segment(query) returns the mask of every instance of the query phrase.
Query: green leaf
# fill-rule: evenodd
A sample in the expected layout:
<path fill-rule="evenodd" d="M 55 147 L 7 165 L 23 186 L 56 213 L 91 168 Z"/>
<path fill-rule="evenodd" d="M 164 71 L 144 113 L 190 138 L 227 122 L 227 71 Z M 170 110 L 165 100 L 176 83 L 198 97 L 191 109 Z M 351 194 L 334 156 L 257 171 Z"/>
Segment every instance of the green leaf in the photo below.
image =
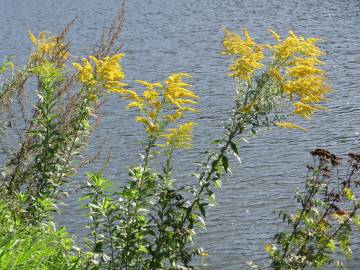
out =
<path fill-rule="evenodd" d="M 139 251 L 142 253 L 148 253 L 148 250 L 146 246 L 142 245 L 139 246 Z"/>
<path fill-rule="evenodd" d="M 216 140 L 214 140 L 210 143 L 213 144 L 221 144 L 222 142 L 222 140 L 218 139 Z"/>
<path fill-rule="evenodd" d="M 206 216 L 206 212 L 204 206 L 204 204 L 200 204 L 199 202 L 199 209 L 201 213 L 205 218 Z"/>
<path fill-rule="evenodd" d="M 216 169 L 218 166 L 218 162 L 219 161 L 215 160 L 213 161 L 211 167 L 212 165 L 212 170 L 216 171 Z"/>
<path fill-rule="evenodd" d="M 214 193 L 210 193 L 208 196 L 209 205 L 211 206 L 215 206 L 216 204 L 216 197 Z"/>
<path fill-rule="evenodd" d="M 347 200 L 352 201 L 356 198 L 355 197 L 351 189 L 347 188 L 344 188 L 343 191 L 344 194 L 347 199 Z"/>
<path fill-rule="evenodd" d="M 228 171 L 228 159 L 224 154 L 222 157 L 222 162 L 224 169 L 227 174 Z"/>
<path fill-rule="evenodd" d="M 356 214 L 355 214 L 352 219 L 355 226 L 360 230 L 360 220 L 358 215 Z"/>
<path fill-rule="evenodd" d="M 233 142 L 231 140 L 230 144 L 231 148 L 236 155 L 238 156 L 239 155 L 237 145 Z"/>
<path fill-rule="evenodd" d="M 197 225 L 203 229 L 206 229 L 206 225 L 204 220 L 201 216 L 197 216 L 197 218 L 200 222 L 197 223 Z"/>
<path fill-rule="evenodd" d="M 216 177 L 213 183 L 214 183 L 214 187 L 217 188 L 215 189 L 222 188 L 221 181 L 217 178 Z"/>
<path fill-rule="evenodd" d="M 334 239 L 330 239 L 326 246 L 326 247 L 330 249 L 330 251 L 334 253 L 336 251 L 336 247 Z"/>

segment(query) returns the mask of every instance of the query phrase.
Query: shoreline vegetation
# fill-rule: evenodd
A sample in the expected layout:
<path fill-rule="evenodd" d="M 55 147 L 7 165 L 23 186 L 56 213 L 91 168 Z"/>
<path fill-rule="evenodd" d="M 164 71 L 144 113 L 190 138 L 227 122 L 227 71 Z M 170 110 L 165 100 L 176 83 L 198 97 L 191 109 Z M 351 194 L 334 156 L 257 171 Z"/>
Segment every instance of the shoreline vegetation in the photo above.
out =
<path fill-rule="evenodd" d="M 286 37 L 282 37 L 272 30 L 268 30 L 274 42 L 266 44 L 256 42 L 246 28 L 239 34 L 224 28 L 222 54 L 231 61 L 228 76 L 237 83 L 233 98 L 233 108 L 225 124 L 222 137 L 209 142 L 209 148 L 204 150 L 207 158 L 196 162 L 197 170 L 188 173 L 192 183 L 186 186 L 181 179 L 174 179 L 173 174 L 177 169 L 172 163 L 177 154 L 192 147 L 192 131 L 198 124 L 187 119 L 189 115 L 201 113 L 197 110 L 198 96 L 192 88 L 190 74 L 182 72 L 171 74 L 159 81 L 134 80 L 133 89 L 124 82 L 125 74 L 120 61 L 126 56 L 123 52 L 120 37 L 125 21 L 125 2 L 123 2 L 118 15 L 109 27 L 103 30 L 98 43 L 90 55 L 79 58 L 71 54 L 71 44 L 66 37 L 75 21 L 71 21 L 57 36 L 28 33 L 33 48 L 23 66 L 15 67 L 10 58 L 0 63 L 0 125 L 3 162 L 0 181 L 0 269 L 46 269 L 53 270 L 87 269 L 91 270 L 140 269 L 207 269 L 202 264 L 210 254 L 196 242 L 196 232 L 206 229 L 207 209 L 216 206 L 216 193 L 225 178 L 231 176 L 230 159 L 234 158 L 241 163 L 241 144 L 244 136 L 257 133 L 260 128 L 268 127 L 294 129 L 298 132 L 308 132 L 304 127 L 289 121 L 297 118 L 310 120 L 316 111 L 326 111 L 327 95 L 333 91 L 326 81 L 325 64 L 320 58 L 325 54 L 318 46 L 319 39 L 301 37 L 290 31 Z M 250 259 L 247 263 L 249 269 L 320 269 L 332 264 L 340 268 L 352 257 L 350 237 L 360 229 L 358 190 L 359 186 L 360 154 L 349 153 L 346 160 L 324 149 L 316 149 L 310 152 L 314 162 L 308 165 L 304 187 L 293 195 L 299 206 L 290 213 L 280 211 L 279 216 L 285 223 L 284 230 L 275 235 L 273 242 L 264 245 L 264 252 L 268 253 L 268 260 L 260 265 Z M 85 159 L 81 156 L 98 121 L 98 116 L 104 97 L 110 95 L 115 96 L 129 110 L 136 112 L 135 121 L 143 135 L 140 164 L 128 168 L 128 178 L 123 186 L 116 190 L 110 189 L 111 181 L 100 172 L 89 172 L 82 186 L 83 195 L 81 201 L 88 213 L 87 236 L 81 240 L 84 244 L 81 248 L 77 245 L 75 236 L 56 226 L 53 216 L 62 200 L 67 197 L 66 186 L 82 165 L 93 158 Z M 161 169 L 155 168 L 154 162 L 161 163 Z"/>

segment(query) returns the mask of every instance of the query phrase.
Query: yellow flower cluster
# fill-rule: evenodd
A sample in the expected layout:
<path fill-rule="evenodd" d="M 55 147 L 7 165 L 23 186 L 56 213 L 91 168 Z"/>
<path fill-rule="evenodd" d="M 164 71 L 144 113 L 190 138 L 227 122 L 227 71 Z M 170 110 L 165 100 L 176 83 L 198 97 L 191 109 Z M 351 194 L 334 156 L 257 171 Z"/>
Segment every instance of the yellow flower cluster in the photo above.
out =
<path fill-rule="evenodd" d="M 191 148 L 191 144 L 193 127 L 196 125 L 194 122 L 188 122 L 184 124 L 179 124 L 177 128 L 175 128 L 167 129 L 167 133 L 166 133 L 160 136 L 165 139 L 165 143 L 159 146 L 170 148 L 172 151 L 176 149 L 186 149 Z"/>
<path fill-rule="evenodd" d="M 237 34 L 226 29 L 225 30 L 225 36 L 223 42 L 224 49 L 223 53 L 229 55 L 235 56 L 237 57 L 231 65 L 230 64 L 229 70 L 233 72 L 228 75 L 247 81 L 250 81 L 254 71 L 263 67 L 262 61 L 264 57 L 264 47 L 256 43 L 253 38 L 251 38 L 247 30 L 243 29 L 244 38 Z"/>
<path fill-rule="evenodd" d="M 326 100 L 326 96 L 331 90 L 329 86 L 325 83 L 325 71 L 319 67 L 324 64 L 319 58 L 325 54 L 316 46 L 317 38 L 305 38 L 301 36 L 296 36 L 291 30 L 288 36 L 284 39 L 274 31 L 269 29 L 276 43 L 273 45 L 266 44 L 262 45 L 257 44 L 250 36 L 246 29 L 243 30 L 243 38 L 237 34 L 225 29 L 225 34 L 223 42 L 223 53 L 236 57 L 230 67 L 231 72 L 230 75 L 246 82 L 251 81 L 255 71 L 263 67 L 264 53 L 265 48 L 269 49 L 271 53 L 271 58 L 264 72 L 267 74 L 268 80 L 279 89 L 281 94 L 286 94 L 292 102 L 294 108 L 293 113 L 309 120 L 315 111 L 324 109 L 324 107 L 315 104 Z M 277 123 L 278 127 L 295 128 L 301 128 L 289 122 Z"/>
<path fill-rule="evenodd" d="M 197 112 L 197 110 L 191 107 L 183 106 L 189 104 L 198 104 L 194 99 L 199 98 L 193 92 L 187 89 L 192 86 L 182 81 L 182 77 L 191 77 L 191 75 L 184 73 L 177 73 L 169 76 L 167 80 L 165 80 L 164 95 L 165 99 L 171 104 L 174 105 L 178 112 L 187 111 L 193 112 Z"/>
<path fill-rule="evenodd" d="M 276 122 L 275 125 L 282 128 L 297 129 L 299 129 L 303 131 L 307 131 L 308 130 L 300 126 L 294 124 L 290 122 Z"/>
<path fill-rule="evenodd" d="M 46 60 L 46 57 L 50 58 L 50 60 L 54 58 L 58 58 L 64 61 L 70 56 L 69 52 L 66 50 L 66 46 L 62 43 L 58 37 L 54 36 L 47 37 L 45 32 L 40 33 L 38 38 L 31 32 L 29 30 L 28 35 L 29 39 L 36 47 L 36 51 L 32 55 L 32 57 L 36 59 L 34 60 L 38 60 L 42 59 Z"/>
<path fill-rule="evenodd" d="M 136 117 L 136 121 L 142 123 L 145 127 L 147 132 L 153 134 L 158 132 L 162 127 L 183 117 L 183 112 L 187 111 L 194 112 L 198 112 L 194 107 L 188 106 L 198 103 L 194 99 L 198 98 L 193 92 L 188 89 L 192 86 L 190 84 L 186 83 L 181 79 L 184 77 L 192 77 L 185 73 L 177 73 L 169 76 L 163 83 L 159 82 L 152 83 L 140 80 L 135 81 L 140 84 L 145 88 L 141 96 L 131 90 L 126 90 L 116 91 L 120 94 L 122 94 L 125 99 L 129 99 L 131 101 L 126 108 L 137 108 L 141 113 L 141 115 Z"/>
<path fill-rule="evenodd" d="M 82 58 L 82 65 L 77 63 L 73 63 L 73 65 L 77 70 L 77 77 L 80 82 L 87 86 L 92 86 L 96 84 L 96 82 L 94 74 L 94 70 L 88 59 L 84 58 Z"/>
<path fill-rule="evenodd" d="M 127 107 L 128 109 L 132 108 L 136 108 L 140 111 L 142 115 L 136 117 L 136 121 L 144 124 L 145 128 L 148 133 L 155 133 L 160 130 L 159 119 L 159 114 L 163 106 L 162 102 L 161 97 L 162 86 L 160 82 L 151 83 L 140 80 L 135 81 L 144 86 L 145 89 L 140 97 L 136 92 L 132 91 L 125 93 L 125 98 L 132 100 Z"/>
<path fill-rule="evenodd" d="M 275 80 L 282 91 L 288 94 L 291 100 L 296 99 L 297 101 L 292 104 L 294 107 L 294 113 L 306 119 L 310 119 L 313 113 L 318 110 L 324 109 L 324 107 L 313 104 L 326 100 L 325 95 L 331 91 L 330 87 L 325 82 L 325 72 L 318 66 L 325 64 L 317 58 L 325 54 L 314 44 L 319 40 L 314 38 L 305 38 L 296 36 L 293 32 L 289 31 L 289 36 L 282 42 L 280 36 L 273 31 L 271 31 L 276 38 L 278 44 L 268 47 L 271 49 L 275 63 L 273 68 L 269 70 L 269 75 Z M 284 75 L 280 72 L 284 70 Z"/>
<path fill-rule="evenodd" d="M 136 82 L 144 86 L 145 90 L 143 93 L 143 97 L 138 96 L 136 93 L 128 92 L 128 96 L 132 101 L 127 107 L 128 109 L 133 108 L 139 108 L 137 109 L 142 110 L 144 109 L 144 105 L 146 105 L 150 110 L 149 114 L 151 118 L 155 118 L 155 116 L 159 111 L 161 107 L 160 94 L 160 90 L 162 87 L 161 83 L 157 82 L 153 83 L 151 83 L 141 80 L 137 80 Z"/>
<path fill-rule="evenodd" d="M 123 87 L 127 85 L 120 81 L 124 80 L 125 76 L 121 66 L 119 62 L 124 55 L 125 54 L 116 54 L 114 55 L 105 57 L 104 59 L 100 60 L 93 56 L 89 57 L 95 64 L 96 72 L 96 78 L 102 82 L 102 86 L 109 91 L 115 91 L 123 89 Z"/>
<path fill-rule="evenodd" d="M 189 89 L 191 85 L 183 81 L 182 78 L 191 76 L 185 73 L 178 73 L 170 75 L 163 83 L 158 82 L 152 83 L 140 80 L 136 81 L 145 88 L 141 95 L 132 90 L 125 89 L 126 84 L 122 82 L 125 77 L 121 66 L 119 62 L 124 54 L 117 54 L 100 60 L 93 56 L 89 56 L 89 60 L 83 57 L 81 64 L 77 63 L 72 64 L 77 70 L 77 79 L 88 87 L 100 87 L 110 92 L 114 92 L 120 94 L 125 99 L 131 100 L 127 107 L 128 109 L 135 108 L 139 110 L 141 114 L 135 118 L 136 121 L 142 123 L 149 134 L 155 134 L 161 130 L 167 124 L 183 117 L 183 111 L 197 112 L 191 105 L 198 103 L 194 100 L 198 97 Z"/>
<path fill-rule="evenodd" d="M 42 78 L 51 78 L 52 82 L 59 81 L 63 78 L 62 77 L 61 69 L 57 68 L 54 63 L 49 62 L 45 62 L 40 65 L 37 66 L 32 69 L 32 72 Z"/>
<path fill-rule="evenodd" d="M 80 82 L 89 87 L 98 86 L 107 90 L 111 92 L 122 92 L 126 84 L 121 82 L 125 77 L 124 73 L 121 66 L 119 62 L 124 55 L 125 54 L 117 54 L 110 56 L 108 56 L 102 59 L 97 59 L 96 57 L 92 56 L 89 57 L 93 64 L 91 64 L 89 60 L 85 58 L 82 58 L 82 65 L 78 63 L 73 63 L 73 65 L 77 70 L 77 76 Z"/>
<path fill-rule="evenodd" d="M 290 58 L 296 55 L 302 55 L 312 57 L 318 57 L 323 55 L 324 53 L 314 44 L 320 40 L 316 38 L 310 38 L 306 39 L 301 36 L 297 36 L 290 30 L 288 37 L 282 41 L 280 36 L 272 30 L 270 30 L 275 39 L 279 43 L 269 48 L 274 52 L 276 59 L 282 61 L 286 61 Z"/>

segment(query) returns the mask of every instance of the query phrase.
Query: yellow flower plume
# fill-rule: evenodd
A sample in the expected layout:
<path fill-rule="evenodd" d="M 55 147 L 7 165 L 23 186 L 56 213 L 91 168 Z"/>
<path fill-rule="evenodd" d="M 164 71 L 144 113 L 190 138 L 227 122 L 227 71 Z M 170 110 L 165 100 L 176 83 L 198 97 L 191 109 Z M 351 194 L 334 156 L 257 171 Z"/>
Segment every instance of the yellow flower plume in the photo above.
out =
<path fill-rule="evenodd" d="M 308 130 L 300 126 L 294 124 L 290 122 L 276 122 L 275 125 L 281 128 L 297 129 L 299 129 L 306 132 L 307 130 L 308 132 Z"/>
<path fill-rule="evenodd" d="M 131 100 L 127 106 L 127 109 L 136 108 L 140 113 L 140 115 L 136 116 L 135 121 L 143 124 L 147 133 L 158 136 L 167 125 L 183 117 L 184 112 L 197 112 L 197 110 L 191 106 L 197 104 L 196 99 L 199 97 L 190 90 L 191 85 L 183 81 L 183 77 L 192 77 L 186 73 L 176 73 L 170 75 L 163 83 L 159 82 L 149 82 L 141 80 L 135 81 L 139 84 L 142 85 L 144 89 L 141 95 L 132 90 L 125 89 L 115 90 L 113 89 L 110 91 L 118 93 L 125 99 Z"/>
<path fill-rule="evenodd" d="M 179 124 L 177 128 L 175 128 L 167 129 L 167 133 L 166 133 L 161 136 L 165 139 L 165 143 L 161 145 L 160 146 L 169 148 L 173 150 L 178 149 L 187 149 L 192 147 L 191 141 L 192 139 L 192 133 L 193 129 L 196 124 L 193 122 L 188 122 L 184 124 Z"/>
<path fill-rule="evenodd" d="M 281 42 L 280 35 L 277 40 L 279 43 L 271 47 L 275 55 L 276 59 L 283 61 L 287 60 L 291 57 L 293 57 L 297 55 L 301 55 L 311 57 L 319 57 L 325 54 L 314 44 L 320 40 L 315 38 L 310 38 L 306 39 L 301 36 L 297 36 L 290 30 L 288 37 Z"/>
<path fill-rule="evenodd" d="M 48 37 L 44 31 L 40 33 L 38 39 L 32 32 L 28 31 L 28 37 L 32 44 L 36 46 L 36 51 L 32 54 L 32 58 L 36 60 L 42 60 L 40 59 L 49 60 L 53 60 L 59 57 L 63 62 L 71 55 L 67 50 L 66 46 L 59 37 L 53 36 Z"/>
<path fill-rule="evenodd" d="M 321 67 L 324 63 L 318 59 L 325 54 L 316 44 L 320 40 L 316 38 L 305 38 L 301 36 L 297 36 L 294 32 L 290 31 L 287 37 L 283 38 L 277 33 L 271 29 L 268 29 L 275 41 L 274 45 L 265 44 L 263 45 L 257 44 L 245 28 L 242 36 L 225 29 L 225 35 L 223 41 L 223 53 L 235 57 L 229 68 L 231 72 L 229 75 L 246 82 L 254 81 L 256 86 L 255 72 L 263 68 L 262 62 L 265 58 L 264 49 L 266 48 L 270 50 L 269 60 L 264 71 L 267 79 L 266 84 L 274 86 L 279 90 L 279 98 L 287 96 L 293 107 L 293 114 L 309 120 L 316 111 L 325 109 L 325 107 L 316 104 L 327 100 L 326 95 L 332 90 L 326 82 L 326 73 Z M 275 124 L 280 127 L 293 128 L 300 128 L 289 122 Z M 250 107 L 245 107 L 244 112 L 250 110 Z"/>
<path fill-rule="evenodd" d="M 294 108 L 293 113 L 306 119 L 310 119 L 314 112 L 325 109 L 325 107 L 314 104 L 327 100 L 326 95 L 332 91 L 328 84 L 325 81 L 325 71 L 319 67 L 325 63 L 318 59 L 325 54 L 317 47 L 316 43 L 320 39 L 312 38 L 305 38 L 301 36 L 296 36 L 291 30 L 288 36 L 282 42 L 280 36 L 277 37 L 278 44 L 272 46 L 268 46 L 272 52 L 273 59 L 274 63 L 272 67 L 268 72 L 269 76 L 281 90 L 284 93 L 288 94 L 289 99 L 297 101 L 291 104 Z M 274 31 L 272 35 L 277 35 Z"/>
<path fill-rule="evenodd" d="M 176 73 L 169 76 L 165 81 L 165 85 L 164 96 L 168 102 L 174 106 L 181 111 L 188 111 L 197 112 L 197 110 L 191 107 L 185 106 L 183 105 L 188 104 L 197 104 L 197 100 L 198 96 L 188 89 L 192 86 L 190 84 L 186 83 L 182 80 L 183 77 L 187 77 L 191 78 L 191 75 L 184 73 Z"/>
<path fill-rule="evenodd" d="M 85 58 L 82 58 L 82 65 L 77 63 L 73 63 L 73 65 L 77 70 L 77 77 L 79 81 L 88 86 L 92 86 L 96 84 L 96 80 L 94 74 L 94 70 L 92 66 L 89 61 Z"/>
<path fill-rule="evenodd" d="M 224 48 L 223 53 L 225 54 L 234 56 L 235 58 L 229 69 L 232 73 L 228 75 L 241 79 L 245 81 L 250 81 L 252 76 L 256 70 L 263 67 L 262 61 L 264 57 L 264 53 L 263 51 L 264 47 L 256 43 L 250 36 L 247 30 L 243 29 L 244 38 L 237 34 L 226 29 L 225 30 L 225 36 L 223 40 L 223 46 Z"/>
<path fill-rule="evenodd" d="M 98 59 L 93 56 L 89 56 L 89 59 L 93 62 L 91 63 L 87 58 L 82 58 L 82 64 L 77 63 L 73 63 L 73 65 L 77 70 L 77 77 L 85 86 L 92 87 L 96 85 L 110 92 L 116 92 L 124 94 L 133 94 L 127 90 L 123 88 L 127 85 L 121 81 L 124 80 L 125 76 L 121 66 L 119 62 L 124 55 L 125 54 L 116 54 L 111 56 L 108 56 L 102 59 Z"/>
<path fill-rule="evenodd" d="M 268 30 L 272 35 L 275 40 L 279 42 L 280 40 L 281 42 L 281 36 L 273 30 L 272 29 L 268 29 Z"/>

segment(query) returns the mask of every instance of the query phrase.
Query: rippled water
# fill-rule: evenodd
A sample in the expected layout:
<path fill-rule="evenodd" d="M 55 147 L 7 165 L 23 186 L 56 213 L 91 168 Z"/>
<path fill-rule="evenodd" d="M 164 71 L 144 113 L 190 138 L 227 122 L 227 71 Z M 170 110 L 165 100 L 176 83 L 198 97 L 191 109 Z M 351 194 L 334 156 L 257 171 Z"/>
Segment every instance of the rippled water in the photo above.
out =
<path fill-rule="evenodd" d="M 179 157 L 178 163 L 188 168 L 197 157 L 196 151 L 207 147 L 207 142 L 221 134 L 221 120 L 226 120 L 226 113 L 230 110 L 234 84 L 226 75 L 228 62 L 219 54 L 222 35 L 222 25 L 236 31 L 245 26 L 259 40 L 271 39 L 266 28 L 273 28 L 284 36 L 289 29 L 306 36 L 317 36 L 323 39 L 321 46 L 327 53 L 326 59 L 330 82 L 337 91 L 331 95 L 330 112 L 317 114 L 313 121 L 303 124 L 311 130 L 306 134 L 292 131 L 272 130 L 253 138 L 241 147 L 242 165 L 234 163 L 234 174 L 218 195 L 219 206 L 211 211 L 208 221 L 208 231 L 199 237 L 202 244 L 209 252 L 208 269 L 244 269 L 246 261 L 252 259 L 262 262 L 266 257 L 262 247 L 282 226 L 272 211 L 278 209 L 287 209 L 294 205 L 292 194 L 296 187 L 302 187 L 309 150 L 315 147 L 326 147 L 339 154 L 346 154 L 349 150 L 359 152 L 360 120 L 359 114 L 360 48 L 360 0 L 339 1 L 301 0 L 296 1 L 246 0 L 200 0 L 192 1 L 128 0 L 125 30 L 123 36 L 125 43 L 124 50 L 127 55 L 123 62 L 128 79 L 161 80 L 171 72 L 184 71 L 193 74 L 194 89 L 201 97 L 201 114 L 195 116 L 195 120 L 200 124 L 196 132 L 197 148 Z M 66 0 L 59 1 L 41 0 L 26 1 L 20 0 L 0 0 L 0 11 L 1 39 L 0 55 L 15 53 L 20 63 L 30 46 L 25 33 L 30 29 L 36 32 L 47 30 L 54 32 L 75 16 L 80 16 L 70 35 L 78 52 L 83 52 L 88 44 L 93 44 L 96 36 L 106 20 L 110 20 L 118 7 L 120 1 Z M 140 136 L 138 127 L 130 122 L 118 99 L 111 99 L 105 104 L 102 123 L 94 137 L 91 150 L 99 146 L 112 155 L 106 174 L 120 186 L 128 165 L 136 162 L 137 140 Z M 78 201 L 73 199 L 61 218 L 71 231 L 83 233 L 83 219 L 79 217 Z M 355 239 L 354 259 L 349 265 L 349 269 L 360 269 L 359 237 Z M 178 179 L 185 175 L 180 170 Z"/>

